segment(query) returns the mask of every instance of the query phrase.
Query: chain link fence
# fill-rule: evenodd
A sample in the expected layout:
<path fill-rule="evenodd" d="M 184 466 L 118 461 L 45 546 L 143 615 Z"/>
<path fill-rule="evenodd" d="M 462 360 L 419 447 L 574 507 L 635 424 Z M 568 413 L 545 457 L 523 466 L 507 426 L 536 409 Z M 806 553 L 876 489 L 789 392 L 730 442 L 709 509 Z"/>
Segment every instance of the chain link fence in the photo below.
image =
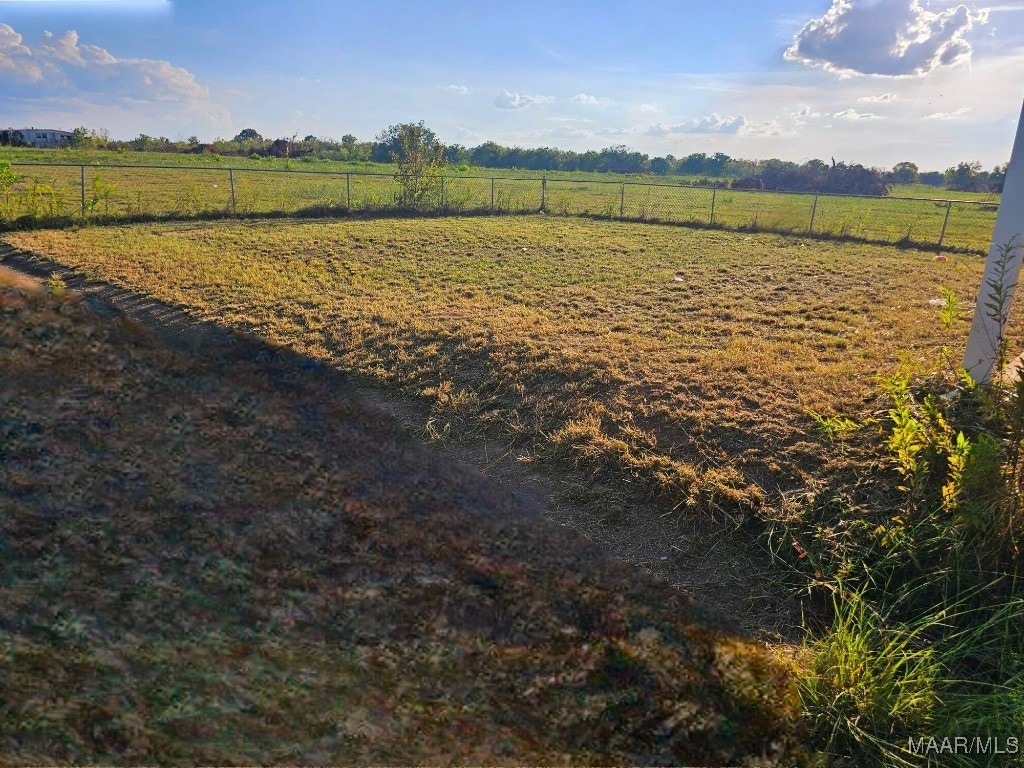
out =
<path fill-rule="evenodd" d="M 723 227 L 733 229 L 855 238 L 867 241 L 981 253 L 988 250 L 998 205 L 990 202 L 898 197 L 873 197 L 774 192 L 638 182 L 446 175 L 412 202 L 395 175 L 283 169 L 244 169 L 216 167 L 12 164 L 18 181 L 0 189 L 0 224 L 15 226 L 27 219 L 39 223 L 97 219 L 110 220 L 227 215 L 371 212 L 408 208 L 439 213 L 536 213 Z"/>

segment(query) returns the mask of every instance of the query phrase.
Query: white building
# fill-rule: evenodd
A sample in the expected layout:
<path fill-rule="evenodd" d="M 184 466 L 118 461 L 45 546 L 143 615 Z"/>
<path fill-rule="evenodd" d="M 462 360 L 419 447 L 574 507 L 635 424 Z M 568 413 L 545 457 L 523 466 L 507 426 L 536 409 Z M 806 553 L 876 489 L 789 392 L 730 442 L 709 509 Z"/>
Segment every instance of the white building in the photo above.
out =
<path fill-rule="evenodd" d="M 17 129 L 10 128 L 0 133 L 7 136 L 0 135 L 0 139 L 7 139 L 0 142 L 12 145 L 26 145 L 43 148 L 67 147 L 74 133 L 60 130 L 27 128 Z"/>

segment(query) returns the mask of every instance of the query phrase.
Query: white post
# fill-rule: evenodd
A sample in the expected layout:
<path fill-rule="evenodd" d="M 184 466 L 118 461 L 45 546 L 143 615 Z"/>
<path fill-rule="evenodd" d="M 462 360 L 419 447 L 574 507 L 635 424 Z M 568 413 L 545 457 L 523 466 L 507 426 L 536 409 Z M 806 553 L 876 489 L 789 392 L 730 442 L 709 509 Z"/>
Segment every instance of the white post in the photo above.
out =
<path fill-rule="evenodd" d="M 965 353 L 963 366 L 975 381 L 981 383 L 987 382 L 992 378 L 998 352 L 998 344 L 1003 332 L 1003 321 L 1008 310 L 1020 269 L 1024 243 L 1024 108 L 1022 108 L 996 221 Z M 1014 244 L 1003 272 L 1002 278 L 1006 291 L 1006 305 L 1002 318 L 985 306 L 992 301 L 995 293 L 994 284 L 1000 271 L 997 264 L 1003 250 L 1010 242 Z"/>

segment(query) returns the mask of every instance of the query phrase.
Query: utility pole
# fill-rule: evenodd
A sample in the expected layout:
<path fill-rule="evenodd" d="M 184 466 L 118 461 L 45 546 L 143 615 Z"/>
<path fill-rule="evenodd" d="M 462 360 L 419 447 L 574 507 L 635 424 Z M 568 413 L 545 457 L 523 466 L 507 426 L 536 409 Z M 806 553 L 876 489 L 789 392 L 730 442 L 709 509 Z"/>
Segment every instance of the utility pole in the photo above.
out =
<path fill-rule="evenodd" d="M 1001 373 L 993 370 L 999 356 L 999 345 L 1003 335 L 1005 321 L 1021 267 L 1022 253 L 1024 249 L 1024 108 L 1022 108 L 1005 180 L 1000 204 L 964 357 L 963 367 L 977 383 L 985 383 Z M 1004 304 L 999 311 L 993 311 L 990 305 L 997 300 L 1001 292 Z"/>

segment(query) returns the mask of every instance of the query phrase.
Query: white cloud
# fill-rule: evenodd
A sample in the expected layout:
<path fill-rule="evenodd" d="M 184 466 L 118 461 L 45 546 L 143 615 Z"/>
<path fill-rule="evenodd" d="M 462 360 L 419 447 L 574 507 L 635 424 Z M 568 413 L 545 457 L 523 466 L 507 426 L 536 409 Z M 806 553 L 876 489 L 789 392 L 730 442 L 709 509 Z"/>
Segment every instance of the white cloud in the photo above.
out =
<path fill-rule="evenodd" d="M 12 78 L 16 81 L 35 83 L 42 80 L 43 74 L 39 64 L 33 60 L 31 50 L 23 44 L 23 38 L 10 26 L 0 23 L 0 73 L 3 73 L 3 79 Z"/>
<path fill-rule="evenodd" d="M 437 86 L 441 90 L 448 91 L 454 93 L 458 95 L 467 95 L 470 90 L 467 86 L 451 84 L 446 86 Z"/>
<path fill-rule="evenodd" d="M 48 32 L 43 35 L 44 42 L 33 50 L 24 44 L 21 36 L 9 26 L 0 23 L 0 69 L 4 74 L 0 79 L 0 99 L 12 104 L 19 98 L 46 99 L 57 102 L 84 99 L 93 104 L 147 104 L 164 103 L 173 108 L 179 117 L 183 113 L 201 116 L 217 124 L 225 124 L 229 117 L 226 111 L 212 102 L 208 88 L 198 83 L 192 72 L 162 60 L 139 58 L 120 58 L 100 46 L 82 44 L 78 32 L 70 30 L 58 36 Z M 19 83 L 31 83 L 31 89 L 19 88 Z"/>
<path fill-rule="evenodd" d="M 850 108 L 833 114 L 832 117 L 841 119 L 852 120 L 861 120 L 878 119 L 881 117 L 874 113 L 862 113 Z"/>
<path fill-rule="evenodd" d="M 747 124 L 746 118 L 742 115 L 722 117 L 715 113 L 698 119 L 691 119 L 678 124 L 668 125 L 659 123 L 647 129 L 646 134 L 650 136 L 665 136 L 671 134 L 707 134 L 716 133 L 731 134 L 740 132 Z"/>
<path fill-rule="evenodd" d="M 889 103 L 897 100 L 898 98 L 896 94 L 890 93 L 886 93 L 879 95 L 857 97 L 857 103 Z"/>
<path fill-rule="evenodd" d="M 56 42 L 44 44 L 37 54 L 45 57 L 78 67 L 85 67 L 89 65 L 116 65 L 119 61 L 103 48 L 87 45 L 80 45 L 78 32 L 70 30 L 58 37 L 49 37 Z"/>
<path fill-rule="evenodd" d="M 787 135 L 793 133 L 792 129 L 788 130 L 779 119 L 772 119 L 757 123 L 749 123 L 743 127 L 742 134 L 750 136 L 770 136 L 775 137 Z"/>
<path fill-rule="evenodd" d="M 516 110 L 524 109 L 534 104 L 538 104 L 547 103 L 553 101 L 553 97 L 543 96 L 533 96 L 510 92 L 504 89 L 499 95 L 495 97 L 494 103 L 499 109 Z"/>
<path fill-rule="evenodd" d="M 962 4 L 938 13 L 926 10 L 919 0 L 834 0 L 825 15 L 806 24 L 783 56 L 788 60 L 795 61 L 845 75 L 870 74 L 889 76 L 922 76 L 942 66 L 951 66 L 970 60 L 972 48 L 964 35 L 976 25 L 988 22 L 988 10 L 972 11 Z"/>
<path fill-rule="evenodd" d="M 925 119 L 952 120 L 962 117 L 972 111 L 971 107 L 964 106 L 952 112 L 944 113 L 935 113 L 924 115 Z"/>
<path fill-rule="evenodd" d="M 804 125 L 809 119 L 821 117 L 823 115 L 819 112 L 814 112 L 810 107 L 805 105 L 800 108 L 796 112 L 790 113 L 789 117 L 798 125 Z"/>
<path fill-rule="evenodd" d="M 602 102 L 598 98 L 592 95 L 580 92 L 571 98 L 573 102 L 586 105 L 598 105 Z"/>
<path fill-rule="evenodd" d="M 637 111 L 641 113 L 652 114 L 661 112 L 662 108 L 658 104 L 650 103 L 642 103 L 637 107 Z"/>

